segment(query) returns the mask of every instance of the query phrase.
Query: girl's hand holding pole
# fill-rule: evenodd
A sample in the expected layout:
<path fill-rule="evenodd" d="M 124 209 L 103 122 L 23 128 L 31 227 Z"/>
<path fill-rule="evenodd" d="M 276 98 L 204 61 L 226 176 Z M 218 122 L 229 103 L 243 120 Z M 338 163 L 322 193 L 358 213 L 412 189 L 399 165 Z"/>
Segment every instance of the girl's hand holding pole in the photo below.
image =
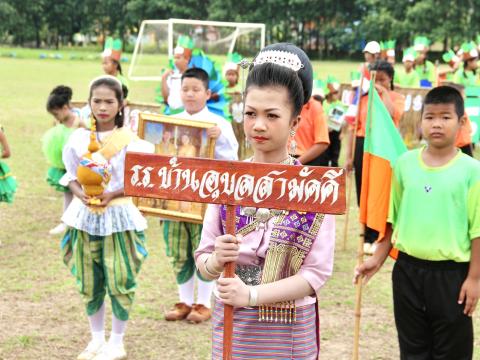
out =
<path fill-rule="evenodd" d="M 213 259 L 218 265 L 218 267 L 224 267 L 225 263 L 232 262 L 237 262 L 239 254 L 240 244 L 242 239 L 241 236 L 226 235 L 222 235 L 217 237 L 215 241 L 215 255 Z"/>
<path fill-rule="evenodd" d="M 217 280 L 217 288 L 221 301 L 225 304 L 230 305 L 236 307 L 245 307 L 249 305 L 250 293 L 249 285 L 248 287 L 236 274 L 234 278 L 224 278 L 222 277 Z"/>

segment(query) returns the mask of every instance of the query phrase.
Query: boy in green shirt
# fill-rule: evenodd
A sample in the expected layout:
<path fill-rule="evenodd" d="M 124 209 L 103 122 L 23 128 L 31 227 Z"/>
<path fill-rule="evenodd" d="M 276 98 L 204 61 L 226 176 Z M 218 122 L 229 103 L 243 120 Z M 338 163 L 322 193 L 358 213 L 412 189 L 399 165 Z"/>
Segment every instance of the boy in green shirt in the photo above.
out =
<path fill-rule="evenodd" d="M 453 87 L 443 86 L 432 89 L 425 97 L 421 123 L 422 133 L 427 145 L 423 148 L 410 151 L 402 155 L 395 165 L 390 200 L 389 227 L 384 241 L 379 243 L 374 255 L 355 269 L 355 282 L 362 276 L 366 282 L 375 274 L 385 261 L 394 243 L 400 252 L 392 274 L 394 312 L 400 347 L 400 359 L 473 359 L 473 328 L 471 316 L 475 310 L 480 294 L 480 163 L 459 151 L 455 146 L 456 135 L 465 120 L 463 97 Z"/>

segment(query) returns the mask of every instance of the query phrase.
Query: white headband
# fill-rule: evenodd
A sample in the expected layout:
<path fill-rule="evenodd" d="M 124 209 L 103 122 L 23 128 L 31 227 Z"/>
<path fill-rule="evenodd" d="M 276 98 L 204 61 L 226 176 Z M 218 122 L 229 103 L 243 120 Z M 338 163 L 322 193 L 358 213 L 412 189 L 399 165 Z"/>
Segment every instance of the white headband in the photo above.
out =
<path fill-rule="evenodd" d="M 120 80 L 117 78 L 113 76 L 109 75 L 102 75 L 95 78 L 90 82 L 89 87 L 90 88 L 92 87 L 93 83 L 101 79 L 108 79 L 116 81 L 120 87 L 121 88 L 122 88 L 122 84 Z"/>
<path fill-rule="evenodd" d="M 183 55 L 185 51 L 184 47 L 178 46 L 177 45 L 174 49 L 174 55 Z"/>
<path fill-rule="evenodd" d="M 304 67 L 298 55 L 290 52 L 279 50 L 267 50 L 259 53 L 257 57 L 253 61 L 254 66 L 266 63 L 270 63 L 285 67 L 297 72 Z"/>

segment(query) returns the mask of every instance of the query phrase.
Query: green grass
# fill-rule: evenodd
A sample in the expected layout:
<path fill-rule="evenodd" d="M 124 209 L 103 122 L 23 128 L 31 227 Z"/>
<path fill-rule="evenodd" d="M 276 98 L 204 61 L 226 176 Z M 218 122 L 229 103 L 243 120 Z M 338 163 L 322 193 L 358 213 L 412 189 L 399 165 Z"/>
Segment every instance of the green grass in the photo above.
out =
<path fill-rule="evenodd" d="M 27 58 L 19 59 L 1 58 L 0 63 L 0 122 L 5 128 L 12 150 L 12 157 L 7 161 L 19 181 L 19 189 L 13 205 L 0 204 L 0 339 L 0 359 L 73 359 L 89 341 L 89 330 L 81 301 L 72 278 L 61 261 L 58 237 L 48 237 L 48 230 L 59 222 L 63 198 L 48 186 L 45 180 L 47 165 L 41 153 L 41 135 L 52 125 L 52 118 L 45 112 L 45 104 L 49 91 L 59 83 L 73 87 L 75 100 L 86 100 L 89 81 L 102 73 L 99 62 Z M 193 325 L 182 323 L 168 323 L 163 320 L 163 313 L 177 298 L 175 281 L 165 251 L 157 218 L 150 218 L 147 233 L 150 254 L 142 269 L 139 279 L 139 286 L 131 318 L 127 328 L 126 345 L 130 359 L 209 359 L 211 335 L 209 324 Z M 351 282 L 359 230 L 357 223 L 357 208 L 352 205 L 347 250 L 343 251 L 343 216 L 337 216 L 337 246 L 333 276 L 320 293 L 322 359 L 350 359 L 352 350 L 355 294 Z M 389 261 L 365 289 L 363 298 L 361 348 L 361 359 L 394 359 L 399 357 L 392 308 L 390 273 L 393 262 Z M 341 80 L 346 80 L 350 70 L 357 68 L 357 64 L 346 62 L 315 62 L 314 66 L 322 77 L 332 73 Z M 130 101 L 154 102 L 156 83 L 131 82 Z M 476 359 L 480 359 L 480 341 L 477 335 L 476 348 Z M 474 317 L 477 334 L 480 329 L 479 313 Z"/>
<path fill-rule="evenodd" d="M 46 68 L 52 63 L 61 67 L 67 66 L 78 68 L 78 62 L 86 62 L 91 64 L 85 66 L 92 65 L 92 69 L 102 70 L 98 65 L 100 61 L 101 51 L 91 47 L 85 48 L 61 48 L 58 50 L 48 49 L 15 48 L 9 47 L 0 47 L 0 58 L 3 57 L 2 61 L 7 60 L 12 57 L 17 60 L 21 59 L 26 60 L 41 60 L 40 64 L 45 63 Z M 332 75 L 342 82 L 350 82 L 350 72 L 358 69 L 358 64 L 350 61 L 318 61 L 312 62 L 316 76 L 325 80 L 328 75 Z M 161 69 L 168 66 L 168 60 L 167 56 L 147 54 L 138 57 L 138 67 L 135 71 L 135 75 L 140 76 L 150 76 L 159 75 Z M 211 57 L 220 67 L 225 61 L 227 57 L 215 55 Z M 127 52 L 122 55 L 131 61 L 133 55 Z M 127 74 L 127 64 L 121 64 L 125 68 L 124 73 Z M 54 59 L 55 55 L 60 55 L 62 59 Z M 46 59 L 40 59 L 40 56 L 46 56 Z M 65 62 L 69 65 L 64 64 Z"/>

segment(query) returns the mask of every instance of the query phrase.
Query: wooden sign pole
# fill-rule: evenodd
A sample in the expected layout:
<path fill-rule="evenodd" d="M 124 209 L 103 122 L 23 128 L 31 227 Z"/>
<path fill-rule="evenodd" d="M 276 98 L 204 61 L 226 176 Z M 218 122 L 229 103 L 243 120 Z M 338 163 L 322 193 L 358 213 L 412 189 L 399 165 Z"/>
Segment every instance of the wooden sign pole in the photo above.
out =
<path fill-rule="evenodd" d="M 348 190 L 347 201 L 345 219 L 344 227 L 343 240 L 343 250 L 346 250 L 347 246 L 348 233 L 349 223 L 349 215 L 350 211 L 352 194 L 355 181 L 354 180 L 353 171 L 349 171 L 347 179 L 347 192 Z M 352 160 L 352 166 L 355 158 L 356 136 L 359 120 L 361 109 L 361 102 L 363 87 L 364 78 L 363 73 L 360 82 L 357 112 L 355 118 L 353 134 L 351 143 L 352 155 Z"/>
<path fill-rule="evenodd" d="M 135 153 L 126 153 L 124 189 L 126 196 L 131 196 L 226 205 L 226 234 L 236 235 L 236 206 L 244 206 L 313 212 L 329 214 L 343 214 L 345 210 L 345 171 L 341 168 L 294 166 L 290 165 L 255 163 L 232 161 L 220 161 L 196 158 L 180 158 L 159 155 Z M 233 321 L 233 306 L 224 305 L 224 316 L 223 359 L 232 360 Z M 235 263 L 226 263 L 223 276 L 228 277 L 235 277 Z"/>
<path fill-rule="evenodd" d="M 361 306 L 363 285 L 363 281 L 358 280 L 356 286 L 355 318 L 354 337 L 353 355 L 352 360 L 359 360 L 359 346 L 360 334 L 361 312 Z M 363 248 L 365 237 L 360 237 L 358 241 L 357 254 L 357 266 L 362 265 L 364 257 L 364 253 Z M 366 120 L 366 127 L 369 126 L 371 127 L 373 122 L 373 113 L 374 109 L 372 105 L 373 103 L 372 97 L 368 103 L 368 111 L 367 113 L 371 120 L 369 123 L 367 118 Z M 372 70 L 371 77 L 371 81 L 375 83 L 376 76 L 376 72 Z M 362 226 L 363 234 L 365 234 L 365 226 Z M 369 97 L 374 95 L 368 94 Z"/>
<path fill-rule="evenodd" d="M 223 346 L 223 360 L 232 360 L 232 351 L 233 329 L 233 306 L 225 304 L 224 309 L 224 323 Z M 227 234 L 231 234 L 235 235 L 235 216 L 236 218 L 235 209 L 236 207 L 233 205 L 227 205 L 226 224 L 226 230 Z M 229 278 L 233 278 L 235 275 L 235 263 L 231 262 L 225 264 L 224 273 L 224 277 Z"/>

